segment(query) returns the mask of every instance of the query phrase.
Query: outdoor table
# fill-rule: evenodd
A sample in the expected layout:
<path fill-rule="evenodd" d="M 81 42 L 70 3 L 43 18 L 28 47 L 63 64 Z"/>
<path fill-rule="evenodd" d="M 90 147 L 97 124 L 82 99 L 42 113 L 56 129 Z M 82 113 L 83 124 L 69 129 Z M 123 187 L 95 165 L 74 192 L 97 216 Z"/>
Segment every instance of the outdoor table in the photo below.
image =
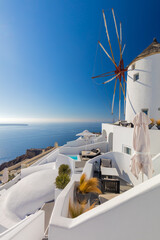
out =
<path fill-rule="evenodd" d="M 103 179 L 102 180 L 102 184 L 104 191 L 109 192 L 120 193 L 120 180 L 118 179 L 113 179 L 105 178 Z"/>
<path fill-rule="evenodd" d="M 101 175 L 104 176 L 119 176 L 119 175 L 116 168 L 109 168 L 101 166 Z"/>
<path fill-rule="evenodd" d="M 118 172 L 116 168 L 109 168 L 101 166 L 102 183 L 102 184 L 104 191 L 111 192 L 120 193 L 120 181 L 119 179 L 105 178 L 103 177 L 108 177 L 117 176 L 117 177 L 119 176 Z"/>

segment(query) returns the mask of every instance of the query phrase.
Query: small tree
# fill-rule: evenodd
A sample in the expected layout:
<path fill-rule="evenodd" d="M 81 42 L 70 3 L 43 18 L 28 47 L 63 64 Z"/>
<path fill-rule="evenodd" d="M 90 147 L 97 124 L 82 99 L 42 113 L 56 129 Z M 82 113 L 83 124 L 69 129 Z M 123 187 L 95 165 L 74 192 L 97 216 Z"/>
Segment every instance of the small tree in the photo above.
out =
<path fill-rule="evenodd" d="M 63 189 L 64 189 L 69 182 L 70 182 L 70 178 L 68 174 L 61 174 L 56 177 L 55 185 L 56 183 L 56 188 Z"/>
<path fill-rule="evenodd" d="M 61 164 L 63 165 L 60 165 L 59 169 L 59 173 L 58 171 L 59 175 L 64 174 L 66 174 L 70 176 L 71 172 L 71 170 L 69 166 L 70 165 L 65 164 Z"/>

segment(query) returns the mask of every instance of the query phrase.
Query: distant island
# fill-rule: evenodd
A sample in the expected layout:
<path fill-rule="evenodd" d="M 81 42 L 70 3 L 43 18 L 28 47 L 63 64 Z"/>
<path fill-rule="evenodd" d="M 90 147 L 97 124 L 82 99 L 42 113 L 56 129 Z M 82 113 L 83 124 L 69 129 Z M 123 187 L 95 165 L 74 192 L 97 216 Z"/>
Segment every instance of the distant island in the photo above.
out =
<path fill-rule="evenodd" d="M 28 126 L 28 124 L 0 124 L 0 126 Z"/>

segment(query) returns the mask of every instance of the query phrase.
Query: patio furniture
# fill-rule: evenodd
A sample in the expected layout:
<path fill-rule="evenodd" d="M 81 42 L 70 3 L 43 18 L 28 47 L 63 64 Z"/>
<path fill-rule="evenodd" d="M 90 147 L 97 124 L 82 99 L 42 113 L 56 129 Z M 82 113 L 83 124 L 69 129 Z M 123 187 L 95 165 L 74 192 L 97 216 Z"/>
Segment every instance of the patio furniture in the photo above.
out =
<path fill-rule="evenodd" d="M 101 179 L 101 160 L 100 162 L 96 161 L 93 163 L 93 176 L 97 178 Z"/>
<path fill-rule="evenodd" d="M 97 149 L 93 149 L 90 151 L 82 151 L 81 153 L 82 159 L 84 157 L 88 158 L 92 158 L 96 156 L 100 155 L 100 150 L 98 147 Z"/>
<path fill-rule="evenodd" d="M 105 178 L 103 179 L 102 180 L 102 185 L 105 192 L 107 192 L 120 193 L 120 180 L 118 179 L 113 179 Z"/>
<path fill-rule="evenodd" d="M 112 161 L 113 160 L 109 159 L 102 158 L 101 161 L 101 166 L 109 168 L 112 168 Z"/>
<path fill-rule="evenodd" d="M 108 176 L 119 176 L 118 172 L 116 168 L 105 167 L 101 166 L 101 175 L 105 177 Z"/>

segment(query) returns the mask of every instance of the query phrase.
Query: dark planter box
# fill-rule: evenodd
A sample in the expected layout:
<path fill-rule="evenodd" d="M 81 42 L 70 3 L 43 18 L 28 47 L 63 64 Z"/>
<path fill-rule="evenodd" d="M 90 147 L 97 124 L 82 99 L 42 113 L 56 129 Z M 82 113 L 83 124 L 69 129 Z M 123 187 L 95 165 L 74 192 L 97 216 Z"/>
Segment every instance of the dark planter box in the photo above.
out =
<path fill-rule="evenodd" d="M 76 196 L 77 200 L 80 204 L 84 202 L 86 202 L 86 204 L 91 197 L 91 193 L 88 193 L 84 194 L 80 192 L 76 191 Z"/>

